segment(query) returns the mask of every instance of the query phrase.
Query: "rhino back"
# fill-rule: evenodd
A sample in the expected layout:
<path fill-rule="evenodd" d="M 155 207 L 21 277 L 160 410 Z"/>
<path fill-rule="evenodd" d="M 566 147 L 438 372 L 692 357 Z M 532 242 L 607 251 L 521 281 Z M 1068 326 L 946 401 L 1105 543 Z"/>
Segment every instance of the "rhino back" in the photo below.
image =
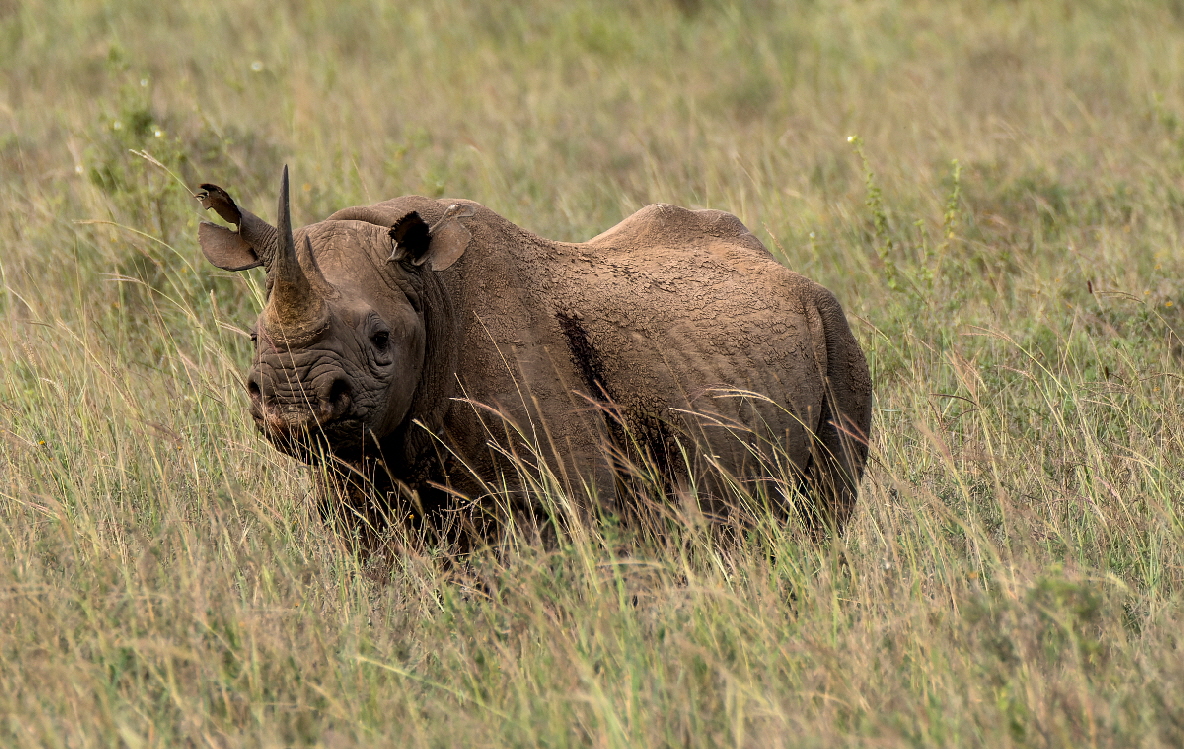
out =
<path fill-rule="evenodd" d="M 595 441 L 603 426 L 588 418 L 591 400 L 618 405 L 633 427 L 657 442 L 669 441 L 671 426 L 700 433 L 724 459 L 737 464 L 751 445 L 749 428 L 790 447 L 791 459 L 803 465 L 809 449 L 804 430 L 813 427 L 821 411 L 827 362 L 827 335 L 817 306 L 829 292 L 778 264 L 736 217 L 719 211 L 689 211 L 671 206 L 650 206 L 586 244 L 562 244 L 541 239 L 503 220 L 473 221 L 474 244 L 456 278 L 463 279 L 464 315 L 468 317 L 460 375 L 479 398 L 528 420 L 547 419 L 551 430 L 579 443 Z M 738 397 L 736 391 L 748 391 L 761 397 Z"/>
<path fill-rule="evenodd" d="M 717 240 L 679 247 L 638 248 L 571 264 L 570 289 L 555 300 L 558 315 L 579 317 L 589 346 L 597 352 L 611 399 L 639 413 L 670 419 L 684 410 L 701 414 L 707 418 L 678 417 L 696 432 L 701 428 L 716 453 L 744 452 L 744 426 L 790 446 L 793 460 L 802 464 L 807 456 L 806 425 L 812 428 L 820 412 L 826 364 L 825 334 L 815 305 L 819 287 L 750 247 Z M 754 393 L 756 397 L 741 397 L 741 392 Z"/>

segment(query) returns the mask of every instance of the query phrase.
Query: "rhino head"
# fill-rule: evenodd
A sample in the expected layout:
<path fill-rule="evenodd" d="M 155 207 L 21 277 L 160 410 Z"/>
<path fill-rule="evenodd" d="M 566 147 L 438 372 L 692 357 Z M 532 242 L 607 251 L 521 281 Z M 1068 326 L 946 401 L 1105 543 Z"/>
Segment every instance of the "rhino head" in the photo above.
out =
<path fill-rule="evenodd" d="M 464 251 L 456 242 L 433 241 L 432 230 L 416 211 L 408 212 L 388 227 L 361 221 L 326 221 L 292 232 L 290 213 L 288 174 L 285 166 L 281 184 L 276 227 L 237 206 L 224 189 L 206 183 L 195 197 L 238 228 L 238 232 L 204 221 L 199 228 L 200 245 L 209 262 L 224 270 L 241 271 L 263 265 L 267 272 L 267 302 L 252 332 L 256 352 L 246 379 L 251 414 L 260 430 L 278 449 L 307 462 L 315 461 L 323 448 L 344 459 L 355 460 L 409 420 L 417 400 L 425 397 L 422 382 L 430 348 L 431 300 L 441 298 L 434 272 L 445 269 Z"/>

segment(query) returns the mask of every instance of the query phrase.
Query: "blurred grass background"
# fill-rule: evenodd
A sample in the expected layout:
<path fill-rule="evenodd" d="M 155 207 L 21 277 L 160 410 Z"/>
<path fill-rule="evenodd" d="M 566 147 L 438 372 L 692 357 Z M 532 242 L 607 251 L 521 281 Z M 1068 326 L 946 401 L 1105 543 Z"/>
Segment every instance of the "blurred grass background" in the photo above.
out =
<path fill-rule="evenodd" d="M 430 1 L 413 5 L 247 0 L 239 4 L 0 0 L 0 743 L 9 746 L 1177 746 L 1184 742 L 1182 435 L 1179 340 L 1184 212 L 1184 3 L 1087 0 L 770 0 Z M 611 527 L 551 551 L 518 544 L 457 571 L 420 557 L 401 560 L 380 583 L 340 552 L 313 517 L 305 474 L 254 435 L 239 378 L 250 355 L 242 330 L 259 308 L 258 278 L 232 277 L 206 266 L 195 243 L 198 209 L 186 189 L 211 180 L 270 220 L 281 164 L 292 165 L 297 222 L 405 193 L 472 198 L 545 237 L 586 240 L 649 202 L 732 210 L 788 265 L 835 290 L 871 360 L 877 395 L 874 454 L 855 520 L 843 540 L 819 548 L 775 527 L 736 550 L 718 550 L 693 529 L 667 545 L 632 545 Z"/>

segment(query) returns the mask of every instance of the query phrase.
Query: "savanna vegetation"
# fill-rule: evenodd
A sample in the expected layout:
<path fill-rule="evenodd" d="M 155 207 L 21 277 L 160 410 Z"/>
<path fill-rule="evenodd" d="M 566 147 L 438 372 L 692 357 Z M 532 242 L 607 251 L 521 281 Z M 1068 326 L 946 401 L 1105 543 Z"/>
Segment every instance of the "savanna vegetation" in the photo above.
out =
<path fill-rule="evenodd" d="M 0 745 L 17 747 L 296 746 L 1177 746 L 1184 742 L 1184 429 L 1180 307 L 1184 302 L 1184 3 L 1089 0 L 574 0 L 381 2 L 0 0 Z M 649 202 L 734 211 L 786 264 L 834 289 L 870 359 L 877 394 L 872 459 L 854 520 L 842 538 L 816 545 L 794 528 L 763 524 L 739 543 L 716 544 L 698 523 L 659 539 L 607 521 L 546 548 L 512 539 L 461 564 L 443 564 L 429 548 L 378 570 L 345 553 L 315 517 L 307 473 L 254 434 L 240 380 L 251 347 L 242 330 L 260 308 L 260 276 L 222 274 L 203 262 L 196 241 L 196 184 L 212 180 L 270 220 L 282 164 L 292 168 L 297 223 L 404 193 L 473 198 L 545 237 L 586 240 Z"/>

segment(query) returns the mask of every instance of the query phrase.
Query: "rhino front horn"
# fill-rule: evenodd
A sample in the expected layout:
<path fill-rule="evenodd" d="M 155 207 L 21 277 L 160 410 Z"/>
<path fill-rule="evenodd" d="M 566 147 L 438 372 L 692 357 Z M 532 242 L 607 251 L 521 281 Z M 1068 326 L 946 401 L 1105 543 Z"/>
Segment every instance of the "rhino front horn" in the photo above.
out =
<path fill-rule="evenodd" d="M 333 288 L 324 278 L 313 256 L 308 238 L 304 241 L 299 258 L 291 222 L 288 169 L 284 166 L 277 215 L 277 237 L 276 250 L 267 268 L 271 285 L 271 291 L 265 316 L 265 323 L 270 335 L 291 345 L 308 342 L 324 332 L 330 323 L 326 298 L 335 295 Z"/>

